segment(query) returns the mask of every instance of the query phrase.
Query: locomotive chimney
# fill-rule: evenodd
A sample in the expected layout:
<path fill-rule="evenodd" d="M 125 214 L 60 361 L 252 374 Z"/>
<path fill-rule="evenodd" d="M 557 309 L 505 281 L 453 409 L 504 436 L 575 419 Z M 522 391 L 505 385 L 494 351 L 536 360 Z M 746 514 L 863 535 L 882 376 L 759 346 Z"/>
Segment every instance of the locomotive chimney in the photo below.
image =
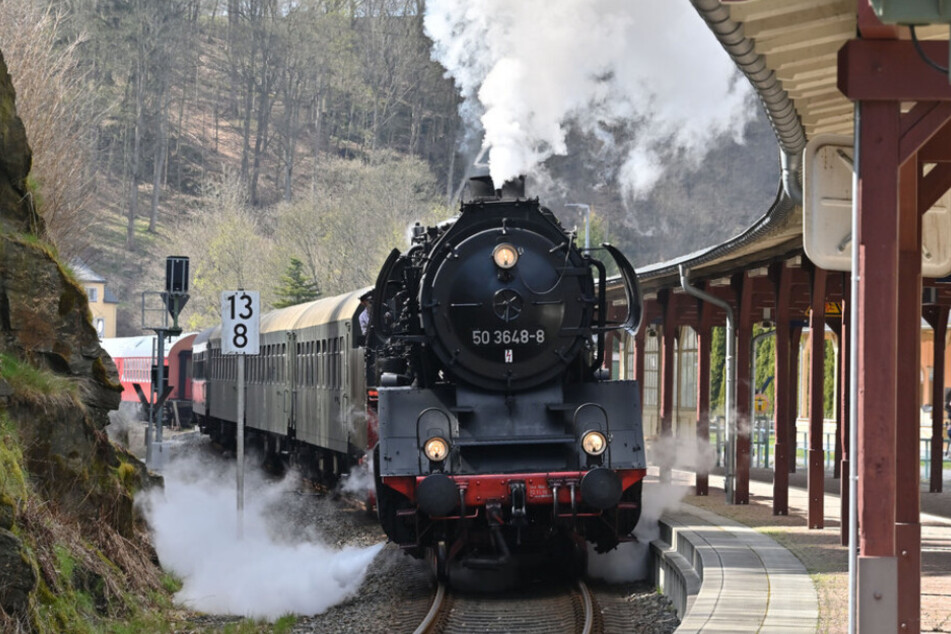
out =
<path fill-rule="evenodd" d="M 501 189 L 495 189 L 494 183 L 489 175 L 485 174 L 471 177 L 469 181 L 469 188 L 470 200 L 491 198 L 502 199 L 516 199 L 525 197 L 525 176 L 519 176 L 507 181 L 503 184 Z"/>
<path fill-rule="evenodd" d="M 503 198 L 525 198 L 525 176 L 518 176 L 506 182 L 502 185 L 501 196 Z"/>

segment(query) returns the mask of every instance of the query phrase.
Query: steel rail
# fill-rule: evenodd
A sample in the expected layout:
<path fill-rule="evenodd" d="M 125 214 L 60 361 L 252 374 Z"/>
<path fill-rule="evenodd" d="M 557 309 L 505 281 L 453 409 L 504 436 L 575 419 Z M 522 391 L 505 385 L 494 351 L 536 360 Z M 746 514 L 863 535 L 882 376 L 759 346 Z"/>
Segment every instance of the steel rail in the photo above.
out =
<path fill-rule="evenodd" d="M 591 634 L 594 619 L 593 608 L 593 601 L 589 590 L 584 582 L 579 579 L 578 582 L 578 589 L 581 594 L 584 610 L 584 623 L 582 631 L 582 634 Z"/>
<path fill-rule="evenodd" d="M 439 583 L 431 606 L 427 614 L 414 632 L 414 634 L 430 634 L 442 608 L 446 593 L 445 584 Z"/>

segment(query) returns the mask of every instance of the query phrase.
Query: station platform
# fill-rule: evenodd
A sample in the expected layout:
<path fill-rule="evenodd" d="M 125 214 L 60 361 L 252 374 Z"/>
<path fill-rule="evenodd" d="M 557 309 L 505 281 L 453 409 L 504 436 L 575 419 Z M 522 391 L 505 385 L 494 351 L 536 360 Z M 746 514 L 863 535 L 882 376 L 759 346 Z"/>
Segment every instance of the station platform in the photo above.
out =
<path fill-rule="evenodd" d="M 688 591 L 694 582 L 694 596 L 678 599 L 686 607 L 678 632 L 793 632 L 846 632 L 848 615 L 848 549 L 840 543 L 840 521 L 839 480 L 828 477 L 825 484 L 825 526 L 821 529 L 809 529 L 806 522 L 807 504 L 805 473 L 790 474 L 789 516 L 772 516 L 772 470 L 751 470 L 750 505 L 726 504 L 722 474 L 710 474 L 710 496 L 693 496 L 694 473 L 675 469 L 669 485 L 660 485 L 657 468 L 651 468 L 646 486 L 671 487 L 664 492 L 682 495 L 681 503 L 661 517 L 661 537 L 653 549 L 667 547 L 674 566 L 680 557 L 693 564 L 685 585 L 674 593 Z M 922 570 L 921 593 L 921 631 L 951 632 L 951 483 L 946 479 L 944 493 L 928 493 L 924 482 L 921 496 Z M 701 578 L 690 582 L 692 573 Z"/>

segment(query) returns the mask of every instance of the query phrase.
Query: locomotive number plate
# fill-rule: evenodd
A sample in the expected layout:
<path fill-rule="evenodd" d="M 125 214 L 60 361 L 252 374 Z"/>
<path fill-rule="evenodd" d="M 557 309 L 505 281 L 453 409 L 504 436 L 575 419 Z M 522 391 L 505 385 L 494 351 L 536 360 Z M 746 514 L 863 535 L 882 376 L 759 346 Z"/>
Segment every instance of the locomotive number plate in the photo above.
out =
<path fill-rule="evenodd" d="M 546 336 L 544 329 L 531 330 L 527 329 L 498 329 L 494 330 L 472 330 L 472 343 L 477 346 L 490 345 L 520 345 L 542 344 L 545 342 Z"/>

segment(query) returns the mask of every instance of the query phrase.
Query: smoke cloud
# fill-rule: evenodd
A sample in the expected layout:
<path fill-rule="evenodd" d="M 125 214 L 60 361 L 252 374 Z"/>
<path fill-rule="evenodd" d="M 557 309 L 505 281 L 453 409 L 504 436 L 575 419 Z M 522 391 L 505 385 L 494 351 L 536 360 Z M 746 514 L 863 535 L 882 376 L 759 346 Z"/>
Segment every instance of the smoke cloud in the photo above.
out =
<path fill-rule="evenodd" d="M 251 470 L 245 476 L 245 506 L 243 516 L 243 538 L 238 540 L 234 463 L 213 463 L 193 456 L 172 460 L 165 471 L 165 489 L 149 491 L 137 498 L 153 531 L 155 546 L 163 567 L 183 579 L 183 587 L 175 597 L 177 601 L 199 611 L 274 620 L 285 614 L 317 614 L 353 595 L 360 586 L 370 563 L 384 545 L 334 550 L 321 543 L 319 535 L 303 526 L 279 526 L 292 512 L 288 507 L 300 501 L 294 494 L 294 477 L 289 477 L 278 483 L 268 483 Z"/>
<path fill-rule="evenodd" d="M 600 143 L 603 153 L 618 160 L 613 167 L 626 195 L 632 199 L 646 196 L 671 160 L 697 164 L 717 137 L 727 134 L 738 140 L 754 112 L 753 92 L 690 3 L 665 0 L 476 0 L 428 0 L 424 28 L 434 42 L 433 57 L 447 68 L 465 99 L 460 111 L 471 127 L 482 129 L 492 178 L 497 184 L 522 173 L 544 179 L 544 162 L 551 156 L 568 154 L 568 132 L 572 125 Z"/>

